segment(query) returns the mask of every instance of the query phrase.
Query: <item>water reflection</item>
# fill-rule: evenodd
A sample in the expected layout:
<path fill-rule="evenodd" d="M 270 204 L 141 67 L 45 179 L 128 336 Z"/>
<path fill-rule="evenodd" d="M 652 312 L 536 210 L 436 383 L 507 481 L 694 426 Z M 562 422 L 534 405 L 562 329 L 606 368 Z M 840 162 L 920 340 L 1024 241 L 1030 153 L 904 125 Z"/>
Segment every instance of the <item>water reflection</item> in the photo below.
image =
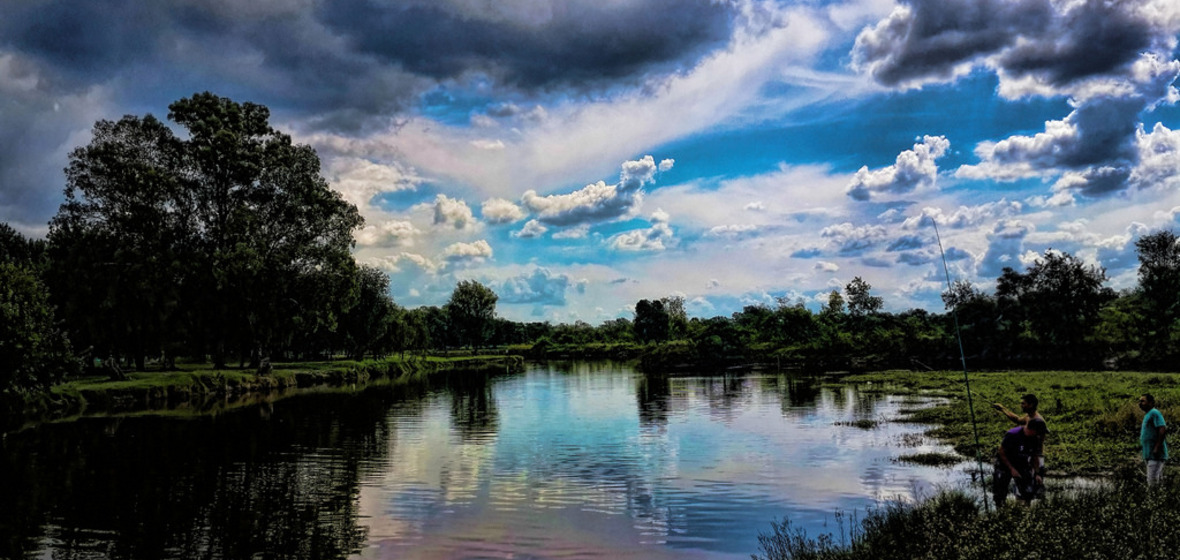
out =
<path fill-rule="evenodd" d="M 189 558 L 342 558 L 363 545 L 367 533 L 359 522 L 357 498 L 361 475 L 374 469 L 389 443 L 385 419 L 389 400 L 375 393 L 360 397 L 323 395 L 313 401 L 292 400 L 216 417 L 176 420 L 146 417 L 88 419 L 66 424 L 47 425 L 5 437 L 0 449 L 3 483 L 0 487 L 0 557 L 103 558 L 128 559 Z"/>
<path fill-rule="evenodd" d="M 853 388 L 829 389 L 804 376 L 749 374 L 691 377 L 645 377 L 620 364 L 572 362 L 535 367 L 517 376 L 452 376 L 432 386 L 301 396 L 217 416 L 183 420 L 155 417 L 96 419 L 41 427 L 0 439 L 0 476 L 19 483 L 0 486 L 0 558 L 143 558 L 747 558 L 771 520 L 787 516 L 810 531 L 823 530 L 835 511 L 862 508 L 880 500 L 963 479 L 961 472 L 899 464 L 891 459 L 902 453 L 945 450 L 923 438 L 902 438 L 923 428 L 888 422 L 871 431 L 835 423 L 897 416 L 902 400 Z"/>

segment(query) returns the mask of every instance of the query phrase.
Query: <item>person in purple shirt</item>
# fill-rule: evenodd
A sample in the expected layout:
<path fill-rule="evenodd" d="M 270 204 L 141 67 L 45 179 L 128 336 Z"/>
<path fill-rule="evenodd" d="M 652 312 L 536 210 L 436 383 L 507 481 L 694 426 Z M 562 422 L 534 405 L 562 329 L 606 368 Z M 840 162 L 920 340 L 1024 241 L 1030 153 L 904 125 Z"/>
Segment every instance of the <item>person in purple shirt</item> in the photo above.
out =
<path fill-rule="evenodd" d="M 1044 419 L 1033 417 L 1027 420 L 1025 424 L 1011 429 L 1006 432 L 998 449 L 993 479 L 993 499 L 998 508 L 1006 502 L 1010 484 L 1015 482 L 1013 491 L 1018 499 L 1027 505 L 1037 496 L 1043 483 L 1038 461 L 1040 456 L 1044 437 L 1048 432 Z"/>

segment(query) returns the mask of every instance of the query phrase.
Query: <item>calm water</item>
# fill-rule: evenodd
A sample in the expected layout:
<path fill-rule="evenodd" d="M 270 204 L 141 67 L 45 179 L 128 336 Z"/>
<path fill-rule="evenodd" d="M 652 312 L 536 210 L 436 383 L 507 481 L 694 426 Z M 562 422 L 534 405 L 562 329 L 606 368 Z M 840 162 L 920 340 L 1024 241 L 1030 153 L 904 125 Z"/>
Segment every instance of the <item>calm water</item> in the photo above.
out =
<path fill-rule="evenodd" d="M 786 376 L 757 374 L 648 380 L 627 367 L 606 363 L 533 366 L 523 375 L 435 383 L 433 387 L 373 388 L 357 394 L 310 394 L 212 416 L 97 418 L 44 426 L 6 436 L 0 446 L 0 558 L 537 558 L 748 558 L 773 519 L 787 517 L 812 532 L 837 530 L 834 512 L 861 510 L 879 500 L 914 497 L 938 487 L 964 484 L 965 469 L 937 469 L 895 462 L 900 454 L 948 450 L 921 436 L 922 426 L 888 421 L 871 430 L 835 424 L 860 419 L 887 420 L 923 403 L 850 389 L 822 390 Z"/>

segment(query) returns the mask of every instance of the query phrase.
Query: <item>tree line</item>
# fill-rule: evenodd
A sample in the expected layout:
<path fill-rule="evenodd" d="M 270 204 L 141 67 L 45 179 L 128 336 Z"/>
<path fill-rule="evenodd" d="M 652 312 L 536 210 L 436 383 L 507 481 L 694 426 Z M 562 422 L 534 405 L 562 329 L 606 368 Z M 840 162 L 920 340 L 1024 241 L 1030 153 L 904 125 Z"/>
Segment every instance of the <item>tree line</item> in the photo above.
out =
<path fill-rule="evenodd" d="M 404 309 L 392 300 L 386 273 L 353 260 L 353 233 L 363 222 L 356 208 L 327 186 L 315 151 L 270 126 L 268 108 L 203 93 L 170 104 L 168 118 L 187 133 L 183 137 L 151 115 L 95 123 L 92 142 L 69 153 L 64 202 L 50 223 L 46 240 L 31 240 L 0 223 L 0 391 L 44 388 L 82 370 L 100 367 L 117 379 L 124 369 L 173 368 L 178 358 L 264 369 L 270 359 L 306 360 L 345 355 L 353 358 L 463 347 L 522 345 L 518 350 L 541 355 L 555 346 L 626 345 L 636 352 L 698 362 L 784 360 L 820 368 L 912 366 L 945 367 L 958 362 L 957 324 L 966 354 L 975 367 L 1171 367 L 1180 346 L 1180 251 L 1175 233 L 1164 229 L 1137 240 L 1139 285 L 1118 294 L 1106 286 L 1106 272 L 1067 253 L 1048 251 L 1023 272 L 1005 268 L 991 291 L 958 281 L 944 295 L 947 312 L 908 311 L 888 314 L 869 283 L 858 276 L 813 313 L 800 301 L 778 300 L 775 305 L 750 305 L 728 317 L 688 318 L 682 296 L 638 301 L 632 318 L 618 318 L 599 325 L 512 321 L 495 316 L 496 294 L 478 281 L 460 281 L 446 305 Z"/>

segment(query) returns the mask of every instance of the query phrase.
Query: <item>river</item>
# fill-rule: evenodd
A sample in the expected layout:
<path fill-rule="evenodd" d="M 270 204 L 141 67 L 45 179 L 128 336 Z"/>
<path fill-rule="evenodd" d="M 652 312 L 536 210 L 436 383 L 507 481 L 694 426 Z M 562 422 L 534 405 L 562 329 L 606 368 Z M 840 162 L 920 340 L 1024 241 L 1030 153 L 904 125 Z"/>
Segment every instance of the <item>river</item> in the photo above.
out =
<path fill-rule="evenodd" d="M 530 365 L 524 374 L 491 377 L 455 375 L 421 386 L 314 392 L 212 415 L 167 414 L 88 418 L 42 425 L 3 437 L 0 450 L 0 558 L 140 559 L 337 558 L 667 558 L 690 559 L 749 558 L 773 520 L 785 517 L 810 533 L 840 531 L 840 524 L 882 500 L 915 498 L 939 488 L 967 484 L 966 464 L 947 469 L 897 462 L 899 455 L 949 450 L 921 434 L 926 427 L 896 421 L 904 410 L 924 402 L 850 387 L 828 388 L 790 375 L 755 373 L 647 379 L 627 366 L 603 361 Z M 871 430 L 846 424 L 858 420 L 879 421 Z"/>

